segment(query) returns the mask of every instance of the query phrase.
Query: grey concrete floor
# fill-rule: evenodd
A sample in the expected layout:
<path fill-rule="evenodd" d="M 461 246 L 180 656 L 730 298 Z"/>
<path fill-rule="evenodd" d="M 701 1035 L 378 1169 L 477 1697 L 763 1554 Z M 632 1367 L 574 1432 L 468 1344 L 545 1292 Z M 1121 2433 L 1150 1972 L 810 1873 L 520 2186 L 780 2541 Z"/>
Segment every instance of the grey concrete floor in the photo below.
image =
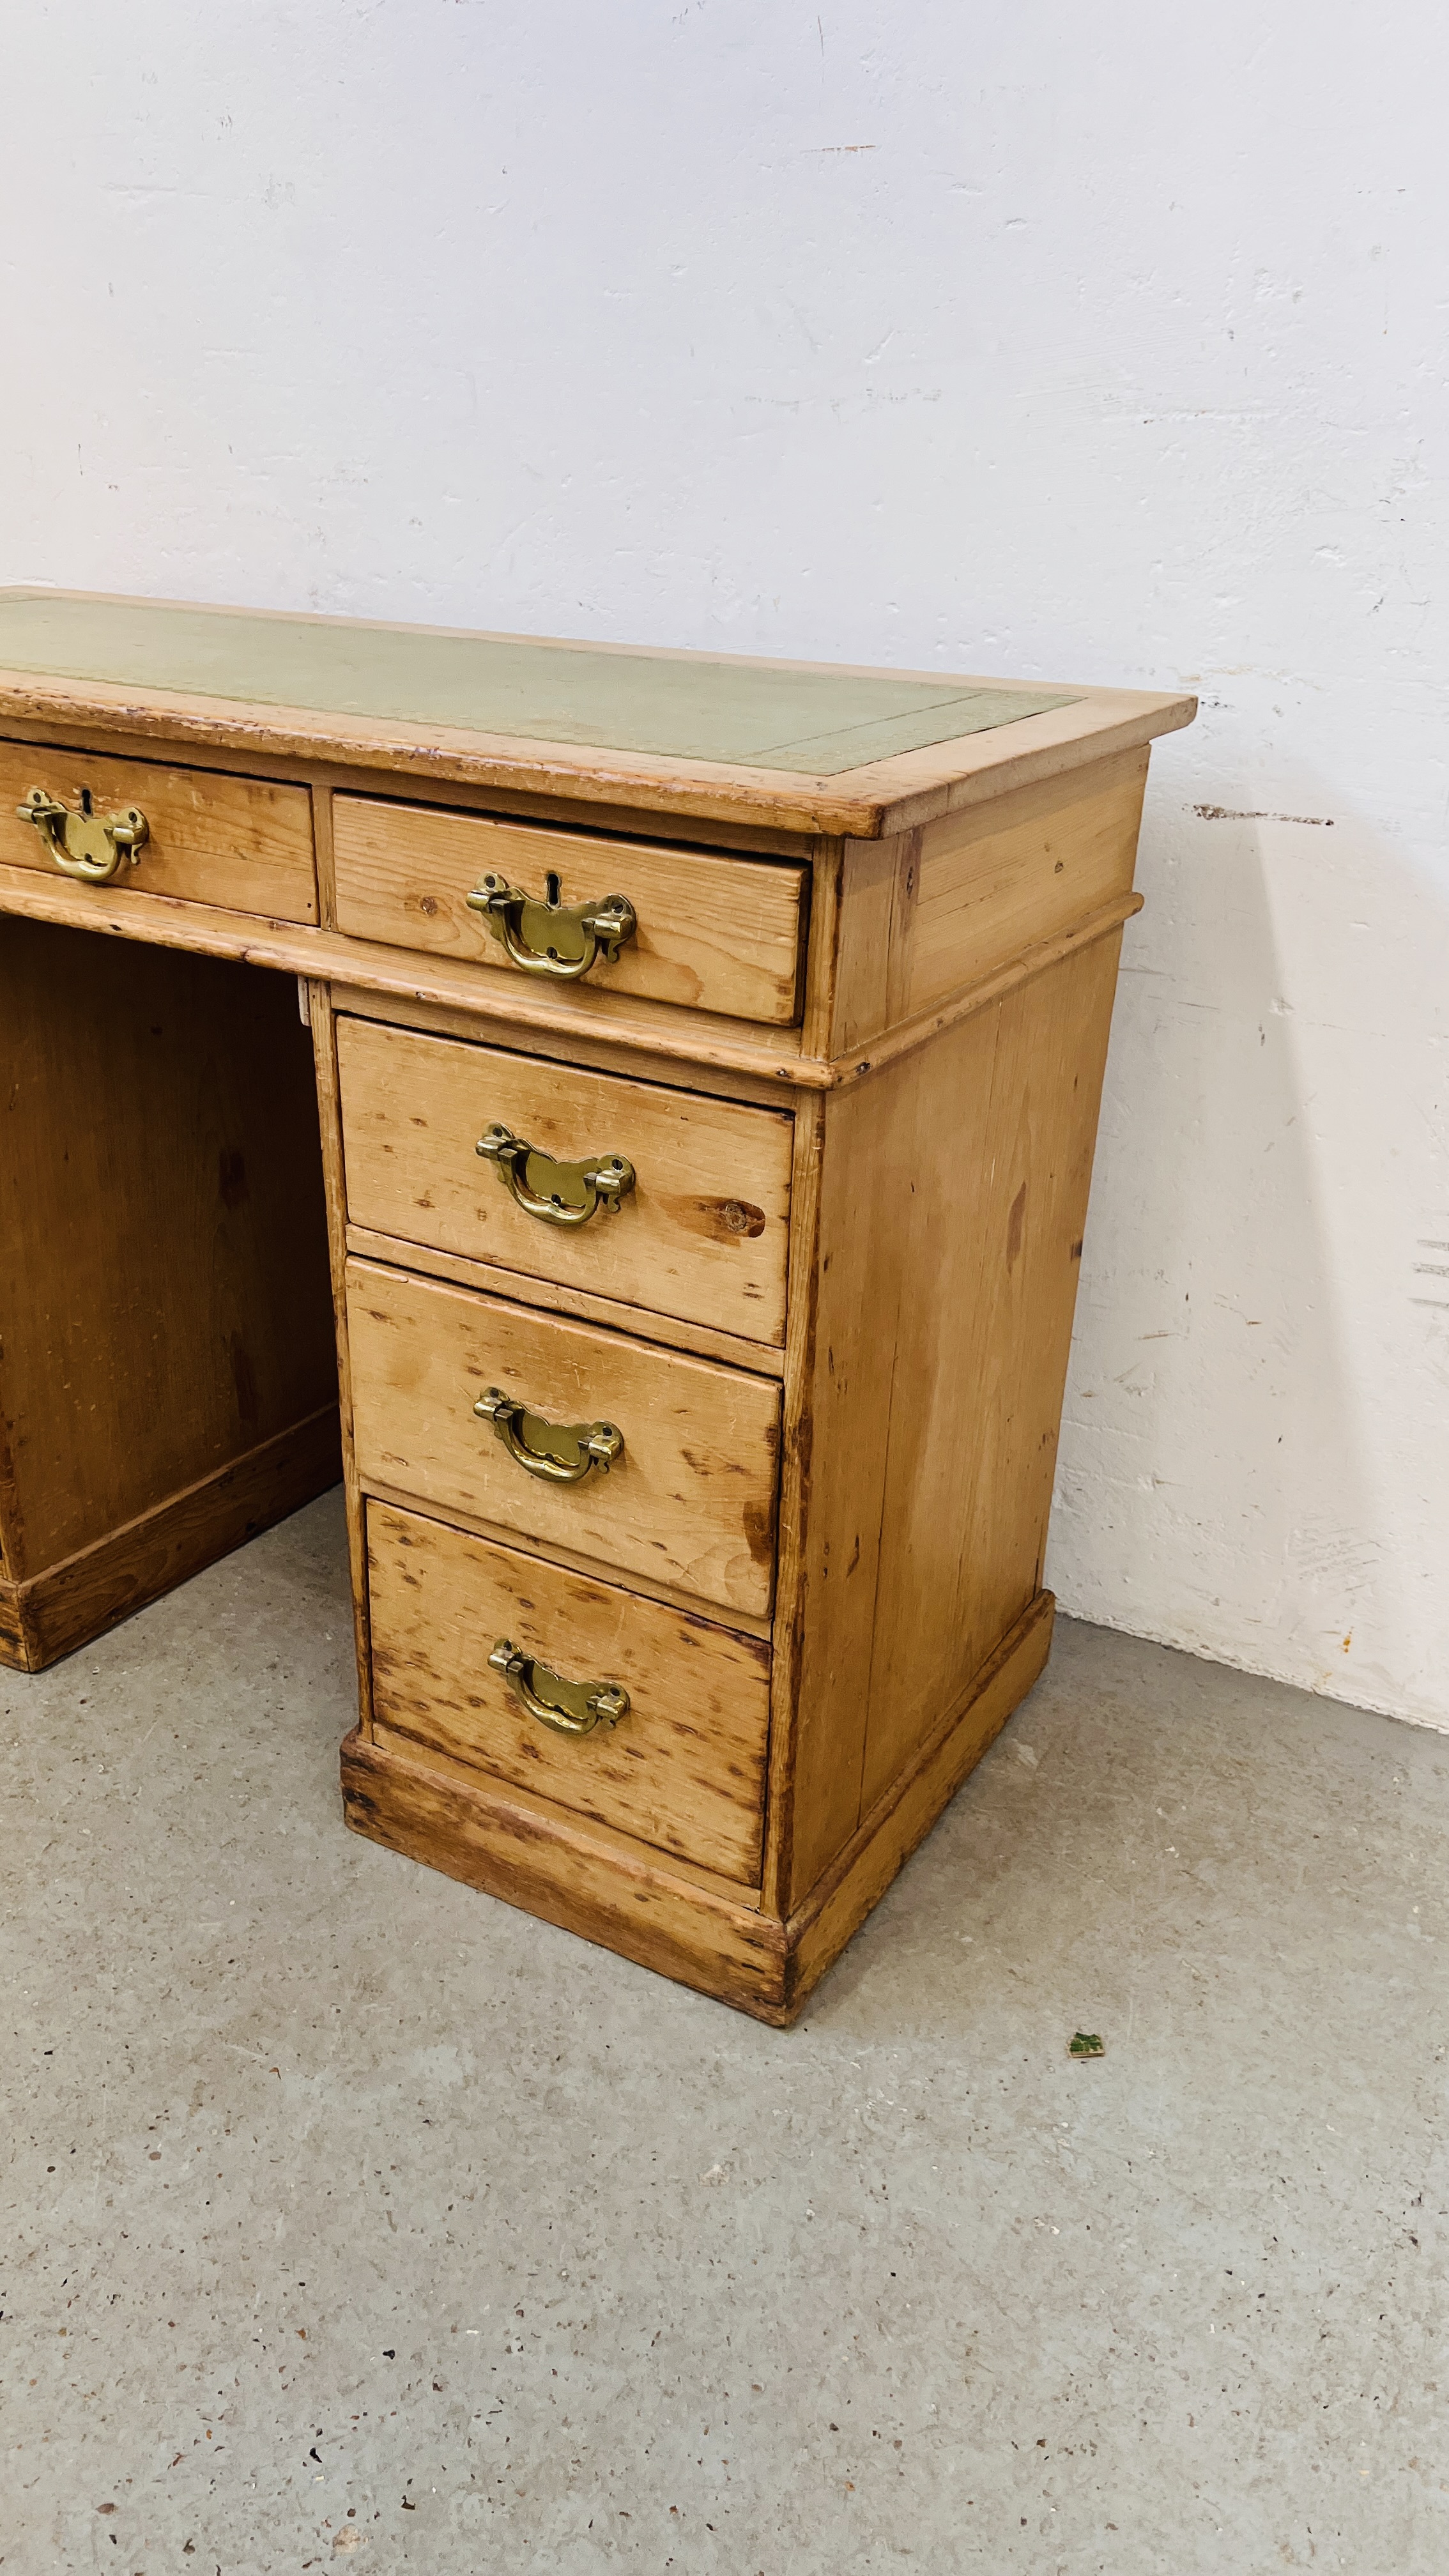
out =
<path fill-rule="evenodd" d="M 9 2175 L 0 2248 L 3 2570 L 247 2576 L 313 2569 L 801 2576 L 897 2569 L 1075 2576 L 1310 2567 L 1402 2576 L 1449 2567 L 1445 2262 L 1449 1742 L 1105 1632 L 1065 1627 L 1048 1673 L 791 2034 L 770 2031 L 349 1836 L 339 1823 L 335 1747 L 350 1718 L 349 1637 L 340 1514 L 330 1497 L 44 1678 L 3 1675 Z M 1078 2025 L 1104 2034 L 1104 2060 L 1067 2059 Z"/>

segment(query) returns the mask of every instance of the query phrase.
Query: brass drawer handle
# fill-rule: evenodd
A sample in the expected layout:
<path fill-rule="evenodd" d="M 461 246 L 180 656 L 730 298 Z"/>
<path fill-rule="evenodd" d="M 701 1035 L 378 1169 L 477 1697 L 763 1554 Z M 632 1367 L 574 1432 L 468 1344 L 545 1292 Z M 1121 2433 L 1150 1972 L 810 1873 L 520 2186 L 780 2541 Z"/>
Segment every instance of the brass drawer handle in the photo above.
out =
<path fill-rule="evenodd" d="M 573 1484 L 582 1481 L 596 1468 L 604 1475 L 624 1455 L 623 1435 L 611 1424 L 600 1421 L 565 1426 L 553 1424 L 496 1388 L 489 1388 L 474 1405 L 475 1415 L 492 1421 L 496 1433 L 514 1459 L 531 1474 L 545 1481 Z"/>
<path fill-rule="evenodd" d="M 495 1123 L 487 1129 L 475 1148 L 478 1155 L 494 1162 L 499 1178 L 519 1208 L 532 1217 L 557 1226 L 574 1227 L 586 1224 L 599 1208 L 617 1214 L 623 1197 L 635 1188 L 635 1168 L 623 1157 L 594 1158 L 577 1162 L 562 1162 L 514 1135 L 505 1125 Z"/>
<path fill-rule="evenodd" d="M 545 897 L 540 901 L 495 872 L 488 872 L 466 898 L 467 905 L 484 916 L 489 932 L 504 948 L 511 962 L 527 973 L 559 980 L 574 980 L 586 974 L 599 954 L 616 964 L 621 946 L 634 938 L 638 919 L 629 899 L 616 894 L 578 908 L 560 904 L 560 878 L 551 871 L 547 876 Z"/>
<path fill-rule="evenodd" d="M 16 809 L 18 819 L 32 823 L 47 841 L 56 865 L 66 874 L 97 886 L 112 881 L 127 862 L 138 865 L 140 852 L 150 835 L 145 814 L 135 807 L 106 817 L 93 813 L 89 790 L 83 790 L 79 808 L 71 810 L 38 785 Z"/>
<path fill-rule="evenodd" d="M 507 1638 L 498 1640 L 488 1658 L 490 1667 L 504 1675 L 526 1712 L 541 1723 L 566 1735 L 583 1736 L 600 1724 L 616 1725 L 630 1710 L 630 1694 L 620 1685 L 604 1683 L 571 1683 L 534 1659 L 524 1655 Z"/>

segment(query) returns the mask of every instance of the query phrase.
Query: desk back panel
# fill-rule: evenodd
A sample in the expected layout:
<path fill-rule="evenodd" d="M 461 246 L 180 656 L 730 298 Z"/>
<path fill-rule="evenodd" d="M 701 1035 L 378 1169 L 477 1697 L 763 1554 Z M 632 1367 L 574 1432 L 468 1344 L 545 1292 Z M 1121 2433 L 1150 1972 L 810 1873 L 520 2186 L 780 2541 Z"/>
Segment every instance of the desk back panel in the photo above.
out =
<path fill-rule="evenodd" d="M 275 1447 L 318 1416 L 309 1489 L 318 1491 L 336 1407 L 336 1369 L 311 1049 L 291 977 L 9 917 L 0 922 L 0 1023 L 6 1031 L 6 1087 L 0 1138 L 0 1578 L 20 1593 L 188 1494 L 187 1526 L 207 1517 L 195 1494 L 227 1477 L 230 1510 L 244 1461 L 267 1459 L 266 1482 L 285 1509 L 306 1498 L 277 1477 Z"/>

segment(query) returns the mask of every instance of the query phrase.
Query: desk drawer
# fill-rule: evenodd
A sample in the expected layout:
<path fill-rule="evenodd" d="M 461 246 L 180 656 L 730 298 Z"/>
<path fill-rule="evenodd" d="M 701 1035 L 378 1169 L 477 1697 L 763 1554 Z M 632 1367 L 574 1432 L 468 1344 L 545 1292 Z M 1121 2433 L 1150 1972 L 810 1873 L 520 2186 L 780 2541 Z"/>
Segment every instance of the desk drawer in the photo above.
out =
<path fill-rule="evenodd" d="M 777 1346 L 783 1341 L 792 1123 L 787 1115 L 345 1017 L 337 1026 L 348 1209 L 353 1223 L 392 1237 L 570 1285 Z M 610 1204 L 578 1167 L 622 1157 L 633 1177 Z M 481 1157 L 478 1140 L 499 1127 L 536 1150 L 529 1156 Z M 557 1198 L 574 1222 L 561 1223 L 536 1212 Z"/>
<path fill-rule="evenodd" d="M 767 1645 L 410 1513 L 373 1501 L 366 1509 L 375 1715 L 379 1725 L 743 1884 L 759 1882 L 771 1650 Z M 622 1717 L 567 1734 L 529 1710 L 523 1692 L 551 1707 L 559 1678 L 585 1695 L 597 1683 L 624 1688 L 629 1704 Z M 526 1663 L 516 1680 L 490 1664 L 490 1654 L 506 1641 Z"/>
<path fill-rule="evenodd" d="M 0 860 L 73 880 L 108 905 L 128 891 L 162 895 L 272 919 L 314 924 L 318 921 L 310 794 L 301 787 L 18 743 L 0 743 Z M 145 832 L 132 858 L 124 853 L 110 881 L 88 878 L 61 864 L 61 852 L 105 867 L 113 852 L 99 824 L 137 814 L 144 816 Z M 37 787 L 75 818 L 68 827 L 58 816 L 43 828 L 16 813 Z"/>
<path fill-rule="evenodd" d="M 771 1024 L 789 1024 L 797 1018 L 805 873 L 801 866 L 693 852 L 647 843 L 338 795 L 333 806 L 339 927 L 356 936 L 526 975 L 497 931 L 502 927 L 527 954 L 545 954 L 552 940 L 563 962 L 577 962 L 591 942 L 547 925 L 545 902 L 585 909 L 615 895 L 626 897 L 636 924 L 611 962 L 600 947 L 581 975 L 567 981 L 538 973 L 537 981 L 555 994 L 581 988 L 637 995 Z M 487 875 L 537 901 L 515 921 L 470 907 L 467 899 Z"/>
<path fill-rule="evenodd" d="M 358 1472 L 364 1489 L 400 1494 L 478 1519 L 547 1547 L 551 1544 L 749 1615 L 767 1614 L 772 1590 L 780 1388 L 768 1380 L 354 1259 L 348 1263 L 347 1306 Z M 606 1424 L 622 1435 L 622 1453 L 610 1467 L 592 1463 L 574 1482 L 545 1480 L 514 1453 L 538 1454 L 546 1426 Z M 492 1388 L 531 1412 L 506 1440 L 474 1404 Z"/>

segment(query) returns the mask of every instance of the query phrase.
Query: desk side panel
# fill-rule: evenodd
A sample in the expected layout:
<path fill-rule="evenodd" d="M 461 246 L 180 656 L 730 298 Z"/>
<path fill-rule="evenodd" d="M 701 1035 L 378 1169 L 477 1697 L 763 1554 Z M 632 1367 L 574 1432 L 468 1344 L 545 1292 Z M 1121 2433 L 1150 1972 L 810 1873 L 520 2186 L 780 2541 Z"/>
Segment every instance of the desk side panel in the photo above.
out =
<path fill-rule="evenodd" d="M 799 1562 L 783 1604 L 802 1630 L 794 1739 L 786 1911 L 799 1906 L 870 1815 L 880 1817 L 928 1743 L 967 1705 L 1001 1642 L 1037 1601 L 1120 936 L 1116 927 L 861 1086 L 826 1103 L 818 1321 L 789 1437 L 807 1440 L 811 1464 Z"/>

